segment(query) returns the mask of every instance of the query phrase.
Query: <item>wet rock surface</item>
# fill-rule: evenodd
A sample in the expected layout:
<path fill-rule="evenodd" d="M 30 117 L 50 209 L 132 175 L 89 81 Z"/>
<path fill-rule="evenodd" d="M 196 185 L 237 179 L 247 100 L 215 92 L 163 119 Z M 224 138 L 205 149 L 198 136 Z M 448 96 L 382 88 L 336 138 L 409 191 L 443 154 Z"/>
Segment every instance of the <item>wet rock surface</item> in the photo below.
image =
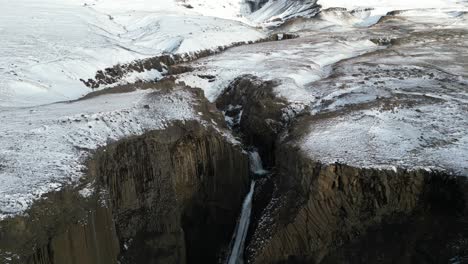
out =
<path fill-rule="evenodd" d="M 260 149 L 264 148 L 274 152 L 274 170 L 272 175 L 257 182 L 249 237 L 246 249 L 246 258 L 249 263 L 396 263 L 444 263 L 452 259 L 465 259 L 467 231 L 467 192 L 468 184 L 465 177 L 457 177 L 444 172 L 421 169 L 416 170 L 354 167 L 343 164 L 325 164 L 315 160 L 296 143 L 307 132 L 310 125 L 334 114 L 313 116 L 304 111 L 293 116 L 292 122 L 285 122 L 283 114 L 289 105 L 285 100 L 271 95 L 271 90 L 277 83 L 260 80 L 252 76 L 244 76 L 235 80 L 218 99 L 218 103 L 231 119 L 240 121 L 235 127 L 246 139 L 251 135 L 262 135 L 262 124 L 268 124 L 265 109 L 276 110 L 275 114 L 268 116 L 280 125 L 272 132 L 263 135 L 272 135 L 255 141 Z M 250 126 L 241 123 L 247 117 L 256 121 Z M 269 108 L 261 107 L 265 102 L 278 106 Z M 239 107 L 227 106 L 227 102 L 235 102 Z"/>
<path fill-rule="evenodd" d="M 414 24 L 404 24 L 412 20 L 408 18 L 385 18 L 370 31 L 377 36 L 397 24 L 409 26 L 394 35 L 385 48 L 338 62 L 330 68 L 325 78 L 305 84 L 301 101 L 305 106 L 286 123 L 283 118 L 288 109 L 295 106 L 299 97 L 285 93 L 282 87 L 290 83 L 282 76 L 260 74 L 261 78 L 248 76 L 235 79 L 216 101 L 228 115 L 232 113 L 230 120 L 239 121 L 236 127 L 245 135 L 262 134 L 262 127 L 268 116 L 273 124 L 281 124 L 256 141 L 261 152 L 262 147 L 270 150 L 265 159 L 275 166 L 274 175 L 258 182 L 254 200 L 253 217 L 246 252 L 247 262 L 252 263 L 440 263 L 467 261 L 467 199 L 466 164 L 466 103 L 466 64 L 465 55 L 466 31 L 458 28 L 421 30 Z M 244 53 L 239 49 L 227 53 L 225 58 L 210 58 L 216 67 L 196 64 L 195 71 L 225 74 L 215 68 L 224 66 L 217 63 Z M 278 103 L 273 113 L 265 114 L 262 100 Z M 241 126 L 244 118 L 256 121 L 254 126 Z M 274 71 L 276 66 L 268 59 L 262 67 L 269 67 Z M 256 80 L 257 93 L 251 93 L 252 80 Z M 284 45 L 303 43 L 304 39 L 297 39 Z M 269 95 L 258 98 L 259 91 L 268 91 Z M 270 49 L 267 45 L 259 45 L 255 50 Z M 237 102 L 230 106 L 225 100 Z M 270 143 L 259 144 L 263 140 Z M 244 115 L 246 109 L 250 115 Z"/>

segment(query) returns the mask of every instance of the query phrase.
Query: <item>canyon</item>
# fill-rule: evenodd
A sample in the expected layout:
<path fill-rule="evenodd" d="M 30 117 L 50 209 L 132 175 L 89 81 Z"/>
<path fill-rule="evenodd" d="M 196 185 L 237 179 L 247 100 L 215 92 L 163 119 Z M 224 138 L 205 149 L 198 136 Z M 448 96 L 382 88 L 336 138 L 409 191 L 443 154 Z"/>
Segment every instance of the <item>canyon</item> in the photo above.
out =
<path fill-rule="evenodd" d="M 206 0 L 167 1 L 147 12 L 147 1 L 131 3 L 120 0 L 114 7 L 105 1 L 84 1 L 85 17 L 96 12 L 96 18 L 106 20 L 101 29 L 112 41 L 97 37 L 94 41 L 112 42 L 114 46 L 91 47 L 79 61 L 84 64 L 78 68 L 73 56 L 41 66 L 64 72 L 56 78 L 25 68 L 29 61 L 8 57 L 11 62 L 22 64 L 13 74 L 2 72 L 0 82 L 7 91 L 14 91 L 13 81 L 32 93 L 6 93 L 0 104 L 0 264 L 135 263 L 468 263 L 468 3 L 464 1 L 430 1 L 423 6 L 396 1 L 387 3 L 368 1 L 360 3 L 290 0 L 250 1 L 232 1 L 221 7 L 219 3 Z M 34 97 L 38 90 L 30 86 L 49 84 L 35 104 Z M 188 23 L 192 27 L 175 34 L 170 27 Z M 95 63 L 97 51 L 107 54 L 106 62 Z M 125 61 L 116 61 L 114 54 L 125 54 Z M 64 84 L 73 92 L 57 93 Z M 50 47 L 43 46 L 40 57 L 48 53 Z"/>

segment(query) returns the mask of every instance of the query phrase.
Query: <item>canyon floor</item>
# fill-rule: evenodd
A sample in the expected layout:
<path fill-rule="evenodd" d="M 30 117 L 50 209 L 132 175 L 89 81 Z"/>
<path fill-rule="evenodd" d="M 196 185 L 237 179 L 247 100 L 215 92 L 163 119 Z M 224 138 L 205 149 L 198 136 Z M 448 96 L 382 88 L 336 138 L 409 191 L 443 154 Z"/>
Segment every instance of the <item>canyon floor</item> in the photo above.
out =
<path fill-rule="evenodd" d="M 424 3 L 399 1 L 366 1 L 351 3 L 337 0 L 305 1 L 284 0 L 215 2 L 210 0 L 162 1 L 71 1 L 63 4 L 55 0 L 0 2 L 7 15 L 0 16 L 0 58 L 0 212 L 0 263 L 60 264 L 65 263 L 298 263 L 468 263 L 468 53 L 468 1 L 432 0 Z"/>

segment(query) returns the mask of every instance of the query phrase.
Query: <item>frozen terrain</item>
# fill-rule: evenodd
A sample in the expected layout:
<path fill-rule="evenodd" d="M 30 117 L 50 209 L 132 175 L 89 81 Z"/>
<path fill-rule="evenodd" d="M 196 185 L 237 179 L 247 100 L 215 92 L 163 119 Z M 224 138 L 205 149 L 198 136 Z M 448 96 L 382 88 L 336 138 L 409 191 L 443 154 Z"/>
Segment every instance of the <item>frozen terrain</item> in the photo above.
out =
<path fill-rule="evenodd" d="M 174 120 L 183 120 L 198 119 L 198 115 L 192 107 L 196 102 L 190 91 L 180 88 L 170 92 L 163 92 L 151 89 L 128 93 L 105 95 L 85 100 L 9 110 L 0 111 L 0 119 L 2 123 L 0 141 L 0 219 L 9 215 L 22 212 L 30 206 L 33 201 L 44 194 L 60 188 L 64 185 L 74 183 L 84 174 L 85 162 L 89 156 L 90 152 L 109 143 L 129 136 L 140 135 L 147 131 L 164 128 L 168 123 Z"/>
<path fill-rule="evenodd" d="M 240 5 L 223 8 L 226 12 L 220 13 L 214 10 L 214 1 L 193 0 L 194 9 L 185 8 L 181 2 L 173 0 L 108 1 L 76 0 L 67 1 L 49 0 L 30 1 L 26 0 L 14 1 L 0 0 L 1 11 L 0 20 L 0 36 L 2 42 L 0 52 L 0 107 L 28 106 L 67 100 L 75 99 L 91 91 L 80 80 L 94 77 L 96 71 L 116 64 L 159 55 L 163 53 L 185 53 L 214 48 L 230 44 L 234 42 L 255 40 L 264 37 L 264 33 L 236 21 L 201 15 L 216 13 L 220 16 L 230 17 Z M 129 76 L 129 81 L 137 79 L 153 80 L 159 77 L 157 71 L 140 76 Z"/>
<path fill-rule="evenodd" d="M 259 40 L 270 32 L 260 26 L 277 26 L 274 32 L 295 32 L 300 38 L 237 47 L 220 54 L 189 63 L 195 70 L 178 76 L 178 80 L 203 89 L 208 99 L 214 100 L 233 79 L 244 74 L 254 74 L 265 80 L 276 80 L 275 94 L 311 114 L 304 121 L 304 130 L 294 143 L 314 159 L 328 163 L 339 162 L 362 167 L 412 168 L 420 167 L 441 169 L 464 175 L 468 175 L 468 40 L 467 1 L 434 0 L 426 2 L 394 1 L 361 1 L 358 6 L 348 1 L 323 0 L 319 2 L 324 8 L 339 7 L 358 10 L 330 10 L 319 13 L 314 1 L 271 1 L 251 15 L 244 1 L 230 1 L 224 5 L 212 0 L 173 1 L 169 0 L 110 1 L 72 0 L 0 1 L 1 10 L 0 23 L 0 121 L 0 218 L 23 211 L 43 194 L 75 181 L 83 175 L 83 162 L 92 150 L 111 141 L 163 127 L 170 120 L 198 119 L 192 108 L 192 95 L 183 89 L 162 95 L 148 90 L 124 94 L 105 95 L 81 101 L 61 102 L 76 99 L 91 91 L 80 80 L 94 77 L 97 70 L 118 64 L 168 53 L 176 54 L 210 49 L 240 41 Z M 161 78 L 160 71 L 151 71 L 127 76 L 128 83 Z M 383 17 L 390 10 L 410 9 Z"/>
<path fill-rule="evenodd" d="M 344 59 L 378 49 L 377 45 L 368 40 L 362 39 L 341 40 L 333 37 L 316 38 L 311 36 L 279 42 L 271 42 L 238 47 L 228 50 L 221 55 L 201 59 L 191 65 L 195 66 L 197 74 L 189 73 L 179 76 L 180 80 L 192 86 L 204 88 L 207 98 L 214 101 L 226 86 L 238 76 L 245 74 L 254 74 L 266 80 L 271 79 L 281 80 L 281 85 L 275 88 L 279 95 L 287 97 L 291 102 L 307 102 L 313 99 L 311 94 L 304 89 L 304 85 L 327 76 L 330 65 Z M 214 75 L 214 79 L 200 78 L 203 74 Z"/>
<path fill-rule="evenodd" d="M 309 109 L 311 117 L 303 120 L 306 128 L 295 143 L 314 159 L 326 163 L 338 162 L 360 167 L 397 168 L 421 168 L 444 170 L 460 175 L 468 175 L 468 63 L 468 25 L 467 4 L 438 1 L 431 2 L 426 5 L 406 4 L 397 2 L 384 6 L 389 11 L 402 8 L 411 10 L 394 12 L 364 27 L 362 22 L 368 22 L 373 13 L 366 11 L 328 10 L 311 19 L 294 19 L 276 30 L 299 33 L 300 38 L 272 43 L 261 43 L 246 47 L 237 47 L 219 55 L 203 59 L 191 64 L 195 68 L 195 72 L 182 74 L 179 79 L 191 85 L 203 88 L 210 100 L 215 100 L 232 79 L 245 74 L 253 74 L 265 80 L 275 80 L 279 83 L 274 89 L 277 95 L 302 109 Z M 342 3 L 330 1 L 331 6 L 342 6 Z M 208 79 L 199 76 L 213 76 Z M 349 8 L 360 7 L 344 5 Z M 432 6 L 437 9 L 425 9 Z"/>

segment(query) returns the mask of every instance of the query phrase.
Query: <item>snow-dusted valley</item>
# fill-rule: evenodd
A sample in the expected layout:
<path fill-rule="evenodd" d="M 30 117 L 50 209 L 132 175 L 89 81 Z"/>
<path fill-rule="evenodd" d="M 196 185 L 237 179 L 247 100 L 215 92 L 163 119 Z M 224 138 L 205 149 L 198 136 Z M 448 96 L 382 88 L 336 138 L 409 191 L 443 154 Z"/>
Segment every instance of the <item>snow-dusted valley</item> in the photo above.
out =
<path fill-rule="evenodd" d="M 334 0 L 101 0 L 0 0 L 0 263 L 56 264 L 70 263 L 468 263 L 468 0 L 393 1 L 371 0 L 354 1 Z"/>

